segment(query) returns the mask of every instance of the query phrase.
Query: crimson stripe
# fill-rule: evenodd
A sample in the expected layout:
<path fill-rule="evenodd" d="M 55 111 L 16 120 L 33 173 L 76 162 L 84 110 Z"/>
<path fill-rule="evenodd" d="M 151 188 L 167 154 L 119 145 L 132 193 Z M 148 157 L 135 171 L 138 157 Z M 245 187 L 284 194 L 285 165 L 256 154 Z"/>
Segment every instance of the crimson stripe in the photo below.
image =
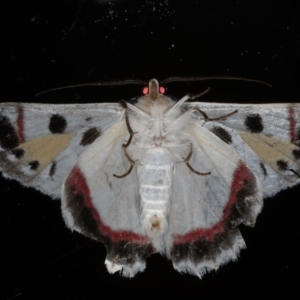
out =
<path fill-rule="evenodd" d="M 189 243 L 194 242 L 200 239 L 212 240 L 216 234 L 224 233 L 224 229 L 226 221 L 229 216 L 231 212 L 232 206 L 238 201 L 237 194 L 240 190 L 244 188 L 244 180 L 253 181 L 254 179 L 253 175 L 244 163 L 241 162 L 235 171 L 233 177 L 229 199 L 223 211 L 223 215 L 220 221 L 210 228 L 206 229 L 197 229 L 190 232 L 184 235 L 176 236 L 174 243 L 176 245 L 185 243 Z"/>
<path fill-rule="evenodd" d="M 93 217 L 97 222 L 99 231 L 102 235 L 107 236 L 114 242 L 126 241 L 130 241 L 142 244 L 147 244 L 149 243 L 148 239 L 144 236 L 134 233 L 130 231 L 114 231 L 109 227 L 103 224 L 103 223 L 98 212 L 94 206 L 91 199 L 90 194 L 89 188 L 86 181 L 85 177 L 77 167 L 74 167 L 69 176 L 66 185 L 73 188 L 77 191 L 84 197 L 85 205 L 89 208 L 91 212 Z"/>
<path fill-rule="evenodd" d="M 293 107 L 289 107 L 288 110 L 289 119 L 290 123 L 290 141 L 293 143 L 295 143 L 297 139 L 296 129 L 295 112 Z"/>
<path fill-rule="evenodd" d="M 19 142 L 19 143 L 23 143 L 24 141 L 24 113 L 23 106 L 18 106 L 17 109 L 18 116 L 17 117 L 17 134 Z"/>

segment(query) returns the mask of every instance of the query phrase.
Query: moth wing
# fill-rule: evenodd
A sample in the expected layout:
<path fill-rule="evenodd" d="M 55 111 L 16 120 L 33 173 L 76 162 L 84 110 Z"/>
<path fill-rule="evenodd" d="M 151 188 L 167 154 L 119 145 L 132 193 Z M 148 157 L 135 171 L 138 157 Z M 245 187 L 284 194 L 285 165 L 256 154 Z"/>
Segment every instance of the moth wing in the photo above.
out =
<path fill-rule="evenodd" d="M 300 104 L 272 104 L 252 105 L 204 103 L 201 107 L 199 102 L 195 105 L 203 111 L 211 118 L 216 118 L 224 116 L 232 112 L 237 111 L 237 112 L 223 120 L 212 121 L 205 122 L 204 127 L 208 129 L 235 150 L 246 164 L 255 174 L 263 187 L 263 193 L 264 197 L 272 196 L 281 190 L 299 184 L 300 164 Z"/>
<path fill-rule="evenodd" d="M 63 181 L 84 149 L 100 136 L 102 132 L 120 120 L 122 113 L 122 108 L 117 104 L 110 103 L 98 104 L 88 104 L 80 105 L 76 104 L 60 105 L 1 103 L 0 106 L 0 169 L 6 177 L 15 179 L 27 186 L 33 187 L 55 198 L 61 198 L 60 192 Z"/>
<path fill-rule="evenodd" d="M 168 254 L 172 259 L 174 268 L 180 272 L 188 272 L 200 277 L 208 271 L 216 269 L 221 265 L 231 260 L 236 260 L 240 250 L 246 246 L 237 227 L 241 222 L 247 225 L 253 225 L 262 207 L 262 194 L 260 184 L 255 174 L 251 171 L 234 150 L 215 135 L 199 124 L 192 122 L 186 130 L 193 147 L 193 153 L 189 163 L 194 170 L 204 173 L 211 172 L 207 175 L 199 175 L 191 171 L 185 163 L 177 163 L 174 177 L 172 198 L 169 217 L 169 231 L 167 236 Z"/>
<path fill-rule="evenodd" d="M 107 249 L 107 255 L 105 263 L 110 274 L 120 270 L 123 276 L 131 277 L 145 268 L 145 257 L 151 254 L 152 246 L 145 234 L 140 222 L 139 188 L 136 168 L 133 168 L 132 172 L 123 178 L 116 178 L 114 174 L 121 175 L 127 172 L 130 167 L 130 163 L 126 157 L 122 145 L 130 137 L 124 121 L 116 124 L 104 132 L 104 134 L 82 153 L 73 169 L 65 181 L 63 187 L 62 211 L 67 226 L 89 237 L 104 243 Z"/>
<path fill-rule="evenodd" d="M 258 134 L 261 133 L 269 136 L 273 136 L 297 145 L 300 146 L 300 103 L 274 104 L 251 104 L 207 103 L 196 102 L 194 103 L 187 103 L 187 107 L 195 107 L 206 113 L 209 118 L 218 118 L 227 115 L 236 111 L 237 112 L 230 116 L 216 121 L 218 123 L 238 131 Z M 204 125 L 211 123 L 215 123 L 213 122 L 208 122 Z M 199 114 L 200 120 L 203 117 Z"/>

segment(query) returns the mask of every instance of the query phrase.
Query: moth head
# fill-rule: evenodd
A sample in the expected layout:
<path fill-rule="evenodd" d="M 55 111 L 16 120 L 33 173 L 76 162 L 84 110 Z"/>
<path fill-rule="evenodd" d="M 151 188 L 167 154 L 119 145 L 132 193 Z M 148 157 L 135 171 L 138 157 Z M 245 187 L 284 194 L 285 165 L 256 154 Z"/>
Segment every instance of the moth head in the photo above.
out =
<path fill-rule="evenodd" d="M 143 94 L 148 96 L 151 100 L 155 100 L 159 99 L 159 97 L 163 96 L 164 92 L 165 92 L 165 88 L 161 86 L 160 88 L 159 82 L 155 79 L 151 79 L 148 84 L 148 87 L 145 87 L 143 90 Z"/>

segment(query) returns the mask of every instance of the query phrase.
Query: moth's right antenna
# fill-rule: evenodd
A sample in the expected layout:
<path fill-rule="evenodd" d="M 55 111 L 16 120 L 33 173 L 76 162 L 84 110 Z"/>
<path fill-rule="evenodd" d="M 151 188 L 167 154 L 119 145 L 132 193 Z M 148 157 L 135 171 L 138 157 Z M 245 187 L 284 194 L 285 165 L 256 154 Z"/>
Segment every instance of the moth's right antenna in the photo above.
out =
<path fill-rule="evenodd" d="M 143 81 L 136 79 L 127 79 L 129 80 L 113 81 L 103 82 L 93 83 L 89 83 L 77 84 L 65 86 L 60 87 L 46 90 L 36 94 L 35 96 L 39 96 L 44 94 L 60 90 L 68 89 L 72 88 L 83 87 L 102 86 L 118 86 L 134 84 L 140 85 L 144 85 L 147 83 Z"/>

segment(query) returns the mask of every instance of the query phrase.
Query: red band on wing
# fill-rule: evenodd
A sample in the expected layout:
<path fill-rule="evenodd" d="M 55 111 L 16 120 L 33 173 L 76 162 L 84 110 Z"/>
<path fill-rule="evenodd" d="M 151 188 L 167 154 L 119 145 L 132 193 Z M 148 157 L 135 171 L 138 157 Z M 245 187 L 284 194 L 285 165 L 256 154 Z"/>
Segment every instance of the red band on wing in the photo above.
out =
<path fill-rule="evenodd" d="M 66 186 L 75 190 L 76 192 L 84 197 L 84 204 L 91 212 L 91 214 L 98 225 L 99 232 L 101 235 L 109 237 L 113 242 L 129 241 L 141 244 L 148 244 L 149 240 L 144 236 L 128 231 L 115 231 L 110 228 L 103 223 L 98 212 L 94 206 L 91 199 L 90 194 L 89 188 L 86 181 L 85 177 L 77 167 L 74 167 L 69 176 L 66 182 Z"/>
<path fill-rule="evenodd" d="M 17 119 L 17 134 L 19 142 L 19 143 L 23 143 L 24 141 L 24 115 L 23 106 L 18 106 L 17 109 L 18 116 Z"/>
<path fill-rule="evenodd" d="M 295 143 L 297 139 L 296 127 L 295 114 L 294 109 L 293 107 L 289 107 L 288 110 L 289 119 L 290 123 L 290 141 L 293 143 Z"/>
<path fill-rule="evenodd" d="M 184 235 L 178 236 L 177 235 L 174 241 L 174 244 L 178 244 L 189 243 L 194 242 L 200 239 L 212 240 L 216 234 L 224 233 L 225 227 L 226 222 L 231 212 L 232 207 L 239 199 L 238 194 L 241 190 L 245 188 L 245 185 L 251 185 L 255 180 L 254 176 L 244 163 L 240 163 L 234 173 L 232 182 L 230 195 L 227 203 L 223 211 L 223 215 L 219 222 L 212 227 L 207 229 L 197 229 L 190 232 Z"/>

